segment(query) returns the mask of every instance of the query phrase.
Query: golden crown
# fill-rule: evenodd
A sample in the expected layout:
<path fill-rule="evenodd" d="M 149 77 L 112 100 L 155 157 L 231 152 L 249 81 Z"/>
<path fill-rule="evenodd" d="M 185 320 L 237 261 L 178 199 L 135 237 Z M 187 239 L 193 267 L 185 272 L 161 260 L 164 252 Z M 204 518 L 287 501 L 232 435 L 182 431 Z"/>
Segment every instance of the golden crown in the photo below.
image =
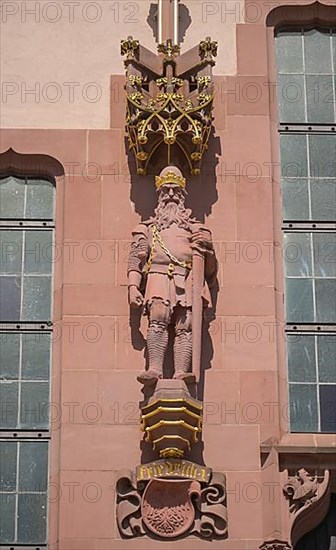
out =
<path fill-rule="evenodd" d="M 182 177 L 171 171 L 167 172 L 161 176 L 156 176 L 155 179 L 155 184 L 157 189 L 160 189 L 163 185 L 168 184 L 174 184 L 179 186 L 184 189 L 185 189 L 186 185 L 186 179 Z"/>

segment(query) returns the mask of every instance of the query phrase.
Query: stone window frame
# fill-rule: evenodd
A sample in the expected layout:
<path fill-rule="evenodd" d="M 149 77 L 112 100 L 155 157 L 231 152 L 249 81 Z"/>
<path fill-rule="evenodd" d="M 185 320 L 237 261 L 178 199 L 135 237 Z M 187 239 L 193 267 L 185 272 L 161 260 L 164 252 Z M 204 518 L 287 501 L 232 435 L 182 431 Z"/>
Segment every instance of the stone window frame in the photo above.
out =
<path fill-rule="evenodd" d="M 319 433 L 331 433 L 334 431 L 323 426 L 323 405 L 320 401 L 320 386 L 335 386 L 335 383 L 323 383 L 319 378 L 319 373 L 317 351 L 317 338 L 322 335 L 336 337 L 336 324 L 314 320 L 314 322 L 302 323 L 298 320 L 288 319 L 288 312 L 285 330 L 287 339 L 296 336 L 314 336 L 315 366 L 316 380 L 306 384 L 315 388 L 315 395 L 317 407 L 316 416 L 315 428 L 305 429 L 294 424 L 296 420 L 290 419 L 290 429 L 292 433 L 310 432 Z M 294 124 L 289 121 L 279 121 L 278 131 L 280 139 L 284 136 L 297 136 L 303 134 L 306 138 L 307 156 L 309 149 L 308 142 L 312 136 L 331 136 L 335 139 L 336 120 L 334 108 L 334 120 L 324 126 L 320 121 L 312 122 L 308 120 L 307 104 L 305 104 L 306 121 Z M 336 219 L 320 222 L 313 217 L 308 221 L 283 220 L 283 243 L 286 235 L 301 234 L 309 235 L 311 241 L 316 234 L 335 235 Z M 302 27 L 296 28 L 278 28 L 275 35 L 275 41 L 283 29 L 288 32 L 295 31 L 301 33 L 303 45 L 305 43 L 305 33 L 312 29 L 323 29 L 316 24 L 313 28 L 311 25 Z M 330 38 L 331 69 L 334 76 L 336 71 L 333 66 L 332 39 L 334 27 L 322 27 L 329 32 Z M 316 318 L 315 276 L 312 272 L 313 312 Z M 289 392 L 305 382 L 294 382 L 289 380 L 289 370 L 287 370 Z M 287 345 L 287 363 L 289 359 L 289 349 Z M 310 181 L 309 166 L 309 157 L 308 160 L 308 178 Z M 312 257 L 312 264 L 314 267 L 314 261 Z M 303 74 L 307 74 L 304 69 Z"/>
<path fill-rule="evenodd" d="M 15 491 L 1 493 L 13 495 L 15 502 L 15 540 L 11 542 L 6 542 L 4 548 L 24 550 L 26 548 L 42 549 L 47 547 L 48 541 L 49 508 L 48 496 L 49 488 L 50 456 L 51 424 L 50 418 L 48 425 L 27 428 L 21 427 L 11 428 L 3 426 L 0 430 L 0 442 L 12 443 L 17 446 L 16 450 Z M 7 177 L 15 177 L 25 181 L 25 186 L 29 187 L 29 180 L 41 180 L 48 181 L 53 187 L 53 218 L 30 219 L 20 218 L 0 218 L 0 230 L 23 232 L 31 230 L 39 231 L 50 231 L 52 235 L 52 242 L 54 242 L 55 232 L 56 178 L 46 173 L 40 173 L 40 169 L 20 169 L 21 162 L 17 163 L 18 168 L 12 167 L 2 170 L 0 176 L 1 180 Z M 50 308 L 50 318 L 40 321 L 27 321 L 23 320 L 15 321 L 0 321 L 0 331 L 1 337 L 9 335 L 20 335 L 20 364 L 19 369 L 21 375 L 22 349 L 22 343 L 26 335 L 50 335 L 49 374 L 48 378 L 49 388 L 49 403 L 53 401 L 51 397 L 53 326 L 52 318 L 53 306 L 53 283 L 54 277 L 53 263 L 51 259 L 51 282 L 50 297 L 51 301 Z M 46 506 L 44 527 L 45 531 L 45 541 L 18 541 L 18 511 L 20 494 L 26 495 L 21 498 L 38 498 L 42 495 Z M 20 491 L 19 486 L 20 465 L 21 451 L 24 456 L 24 449 L 28 449 L 30 442 L 34 445 L 39 445 L 44 448 L 42 464 L 46 459 L 46 490 L 42 491 L 29 489 Z M 9 150 L 3 157 L 6 166 L 7 154 L 12 157 L 13 150 Z M 20 417 L 20 403 L 18 403 L 18 420 Z M 22 250 L 22 258 L 25 252 Z M 19 385 L 22 382 L 20 376 Z"/>
<path fill-rule="evenodd" d="M 279 184 L 281 180 L 280 167 L 280 158 L 279 121 L 277 91 L 276 41 L 276 34 L 278 30 L 295 30 L 299 28 L 334 28 L 336 23 L 333 4 L 328 0 L 324 0 L 324 4 L 318 1 L 308 5 L 303 0 L 299 0 L 297 4 L 291 5 L 284 2 L 279 6 L 270 11 L 265 12 L 267 70 L 271 94 L 269 106 L 269 112 L 271 128 L 272 173 L 273 187 L 273 198 L 275 217 L 274 239 L 276 246 L 280 246 L 284 230 L 295 232 L 295 227 L 282 225 L 281 193 Z M 320 444 L 327 449 L 333 444 L 333 434 L 329 432 L 316 432 L 291 431 L 288 411 L 288 394 L 289 388 L 287 362 L 286 338 L 288 334 L 298 334 L 301 328 L 308 331 L 308 327 L 297 324 L 287 325 L 284 302 L 284 284 L 285 280 L 283 259 L 279 255 L 276 261 L 276 302 L 278 327 L 277 334 L 278 363 L 280 440 L 288 449 L 288 442 L 292 446 L 292 450 L 305 447 L 304 440 L 313 444 L 313 446 Z M 313 220 L 309 225 L 308 231 L 313 230 Z M 315 334 L 321 334 L 319 329 Z M 280 442 L 279 452 L 282 446 Z M 312 125 L 307 123 L 306 127 Z M 334 324 L 333 332 L 336 328 Z M 327 332 L 331 329 L 327 327 Z"/>

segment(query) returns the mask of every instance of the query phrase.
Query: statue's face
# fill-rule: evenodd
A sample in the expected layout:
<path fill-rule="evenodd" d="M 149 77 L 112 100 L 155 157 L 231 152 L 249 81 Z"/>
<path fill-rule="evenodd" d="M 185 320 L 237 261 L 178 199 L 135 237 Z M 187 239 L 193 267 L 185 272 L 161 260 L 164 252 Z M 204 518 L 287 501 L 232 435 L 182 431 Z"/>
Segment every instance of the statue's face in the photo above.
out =
<path fill-rule="evenodd" d="M 164 204 L 173 203 L 179 203 L 181 200 L 182 197 L 184 203 L 184 195 L 182 189 L 181 191 L 181 187 L 175 184 L 165 184 L 160 190 L 159 200 L 161 203 L 161 200 Z"/>

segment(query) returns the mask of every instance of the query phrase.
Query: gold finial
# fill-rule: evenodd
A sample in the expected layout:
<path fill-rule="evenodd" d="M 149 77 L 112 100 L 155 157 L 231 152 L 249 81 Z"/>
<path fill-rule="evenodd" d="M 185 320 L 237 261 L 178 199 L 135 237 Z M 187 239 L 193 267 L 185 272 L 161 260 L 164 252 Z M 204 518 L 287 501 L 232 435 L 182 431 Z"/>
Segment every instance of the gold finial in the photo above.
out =
<path fill-rule="evenodd" d="M 139 48 L 140 45 L 138 40 L 134 40 L 132 36 L 128 36 L 126 40 L 122 40 L 121 43 L 121 55 L 126 55 L 128 60 L 129 59 L 134 59 L 136 54 L 138 54 Z"/>
<path fill-rule="evenodd" d="M 217 55 L 217 43 L 216 41 L 212 41 L 210 37 L 206 37 L 206 39 L 200 42 L 199 45 L 199 56 L 200 56 L 202 60 L 212 60 L 212 57 L 216 57 Z"/>
<path fill-rule="evenodd" d="M 171 39 L 166 40 L 166 44 L 162 43 L 158 45 L 158 52 L 164 54 L 164 58 L 166 61 L 170 60 L 174 60 L 175 57 L 180 54 L 180 46 L 176 44 L 173 44 Z"/>

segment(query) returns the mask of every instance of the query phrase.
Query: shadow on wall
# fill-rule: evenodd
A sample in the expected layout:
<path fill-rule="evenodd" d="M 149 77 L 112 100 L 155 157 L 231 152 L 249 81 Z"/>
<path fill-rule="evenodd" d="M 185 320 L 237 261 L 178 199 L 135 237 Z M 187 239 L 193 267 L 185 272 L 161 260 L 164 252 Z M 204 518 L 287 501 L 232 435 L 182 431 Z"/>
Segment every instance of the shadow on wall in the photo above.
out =
<path fill-rule="evenodd" d="M 221 151 L 220 137 L 214 135 L 214 130 L 212 130 L 208 145 L 208 150 L 204 157 L 201 170 L 201 174 L 197 176 L 190 175 L 188 165 L 183 155 L 177 152 L 173 155 L 171 164 L 180 168 L 187 181 L 187 192 L 186 207 L 191 209 L 193 216 L 203 224 L 212 211 L 212 206 L 218 201 L 218 195 L 216 185 L 216 168 Z M 141 216 L 141 220 L 146 220 L 153 215 L 157 201 L 157 197 L 154 182 L 155 175 L 158 175 L 167 164 L 166 160 L 167 156 L 159 149 L 155 152 L 148 176 L 140 176 L 136 174 L 136 168 L 133 153 L 129 151 L 126 137 L 125 139 L 125 149 L 127 152 L 129 169 L 131 180 L 130 200 L 134 203 L 135 211 Z"/>
<path fill-rule="evenodd" d="M 179 3 L 179 44 L 183 43 L 187 30 L 191 24 L 191 19 L 190 15 L 189 10 L 186 5 Z M 155 41 L 158 42 L 157 21 L 157 15 L 158 7 L 157 3 L 151 3 L 150 5 L 149 14 L 147 18 L 147 24 L 151 27 Z"/>

